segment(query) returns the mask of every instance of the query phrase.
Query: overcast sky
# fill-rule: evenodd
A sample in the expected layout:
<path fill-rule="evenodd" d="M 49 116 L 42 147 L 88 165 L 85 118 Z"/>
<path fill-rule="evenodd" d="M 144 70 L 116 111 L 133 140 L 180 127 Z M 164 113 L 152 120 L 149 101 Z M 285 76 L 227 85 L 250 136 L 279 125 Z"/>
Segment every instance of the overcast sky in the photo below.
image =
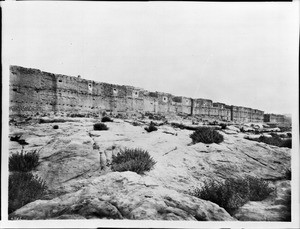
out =
<path fill-rule="evenodd" d="M 299 10 L 294 3 L 234 3 L 168 2 L 163 3 L 145 2 L 138 3 L 62 2 L 17 2 L 18 4 L 8 4 L 4 9 L 4 30 L 5 60 L 9 64 L 40 69 L 44 71 L 76 76 L 96 81 L 140 87 L 152 91 L 158 91 L 196 98 L 206 98 L 232 105 L 246 106 L 276 113 L 290 113 L 295 106 L 298 84 L 298 42 Z"/>

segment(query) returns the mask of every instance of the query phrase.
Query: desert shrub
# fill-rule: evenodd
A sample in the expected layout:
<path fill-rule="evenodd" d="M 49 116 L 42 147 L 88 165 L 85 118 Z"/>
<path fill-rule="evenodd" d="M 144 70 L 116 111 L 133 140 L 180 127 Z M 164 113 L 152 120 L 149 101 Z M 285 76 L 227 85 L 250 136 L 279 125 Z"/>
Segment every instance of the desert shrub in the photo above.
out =
<path fill-rule="evenodd" d="M 172 122 L 171 125 L 172 127 L 176 128 L 185 129 L 185 126 L 183 124 L 177 123 Z"/>
<path fill-rule="evenodd" d="M 140 126 L 140 123 L 139 123 L 135 121 L 131 123 L 133 124 L 131 125 L 136 126 Z"/>
<path fill-rule="evenodd" d="M 287 138 L 287 135 L 285 134 L 275 133 L 273 132 L 269 134 L 273 137 Z"/>
<path fill-rule="evenodd" d="M 221 143 L 223 140 L 223 135 L 220 134 L 215 130 L 211 128 L 207 127 L 200 127 L 190 135 L 190 139 L 191 137 L 194 144 L 200 142 L 208 144 L 215 143 Z"/>
<path fill-rule="evenodd" d="M 38 153 L 36 151 L 28 152 L 27 153 L 22 151 L 20 152 L 22 153 L 17 153 L 10 156 L 9 159 L 9 171 L 10 171 L 28 172 L 32 170 L 38 165 L 39 157 Z"/>
<path fill-rule="evenodd" d="M 108 130 L 108 127 L 103 123 L 98 123 L 94 124 L 94 130 L 99 131 L 104 130 Z"/>
<path fill-rule="evenodd" d="M 117 155 L 118 156 L 113 156 L 112 161 L 112 170 L 121 172 L 124 171 L 130 171 L 135 172 L 139 174 L 142 174 L 147 171 L 150 171 L 156 163 L 146 150 L 139 149 L 125 149 L 124 151 L 120 151 Z"/>
<path fill-rule="evenodd" d="M 286 139 L 284 140 L 283 140 L 280 146 L 281 147 L 293 148 L 292 147 L 292 139 Z"/>
<path fill-rule="evenodd" d="M 53 128 L 54 129 L 58 129 L 60 127 L 58 125 L 54 125 Z"/>
<path fill-rule="evenodd" d="M 152 122 L 151 122 L 148 127 L 143 128 L 148 132 L 157 131 L 157 128 L 156 128 L 154 123 Z"/>
<path fill-rule="evenodd" d="M 11 136 L 10 139 L 10 141 L 14 141 L 18 142 L 20 139 L 22 135 L 14 135 L 16 136 Z"/>
<path fill-rule="evenodd" d="M 239 179 L 230 178 L 226 180 L 222 184 L 214 181 L 206 182 L 202 188 L 197 188 L 192 191 L 191 194 L 201 199 L 208 200 L 217 204 L 225 209 L 230 213 L 232 213 L 237 209 L 243 205 L 248 201 L 262 200 L 269 196 L 272 191 L 273 191 L 264 180 L 253 177 L 248 177 L 244 178 L 237 178 Z"/>
<path fill-rule="evenodd" d="M 255 133 L 256 135 L 261 133 L 260 132 L 258 129 L 255 129 L 254 131 L 254 135 Z"/>
<path fill-rule="evenodd" d="M 292 128 L 289 126 L 279 126 L 280 131 L 283 132 L 291 131 Z"/>
<path fill-rule="evenodd" d="M 226 129 L 227 125 L 225 123 L 221 123 L 220 125 L 222 130 Z"/>
<path fill-rule="evenodd" d="M 60 123 L 71 122 L 75 122 L 74 120 L 61 118 L 47 119 L 49 118 L 44 119 L 46 118 L 42 118 L 38 120 L 40 121 L 39 122 L 40 124 L 51 123 Z"/>
<path fill-rule="evenodd" d="M 260 201 L 266 199 L 270 194 L 273 190 L 273 189 L 269 187 L 269 183 L 260 178 L 252 177 L 250 176 L 246 178 L 246 179 L 249 186 L 249 200 L 252 201 Z"/>
<path fill-rule="evenodd" d="M 261 142 L 271 145 L 277 146 L 280 147 L 285 147 L 292 148 L 292 140 L 290 139 L 281 139 L 277 134 L 273 134 L 272 137 L 268 137 L 261 135 L 259 138 L 255 139 L 247 139 L 249 140 Z"/>
<path fill-rule="evenodd" d="M 45 182 L 36 176 L 34 176 L 30 173 L 21 173 L 17 172 L 10 175 L 9 176 L 9 190 L 8 195 L 9 193 L 8 212 L 9 214 L 20 208 L 26 204 L 41 198 L 44 193 L 46 189 L 46 187 Z"/>
<path fill-rule="evenodd" d="M 76 113 L 72 113 L 67 116 L 71 117 L 85 117 L 85 114 Z"/>
<path fill-rule="evenodd" d="M 290 180 L 291 180 L 291 175 L 292 177 L 291 170 L 292 169 L 286 169 L 285 172 L 285 179 Z"/>
<path fill-rule="evenodd" d="M 101 122 L 113 122 L 113 120 L 109 117 L 106 116 L 102 118 Z"/>
<path fill-rule="evenodd" d="M 161 114 L 155 114 L 148 112 L 147 113 L 146 111 L 145 116 L 148 116 L 149 119 L 155 120 L 159 121 L 157 120 L 165 120 L 165 116 Z"/>

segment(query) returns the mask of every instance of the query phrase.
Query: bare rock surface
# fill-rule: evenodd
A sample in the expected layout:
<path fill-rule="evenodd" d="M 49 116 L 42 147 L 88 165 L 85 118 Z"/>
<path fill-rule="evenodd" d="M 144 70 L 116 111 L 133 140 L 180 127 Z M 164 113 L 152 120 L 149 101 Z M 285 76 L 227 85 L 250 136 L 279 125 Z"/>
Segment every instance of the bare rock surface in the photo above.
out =
<path fill-rule="evenodd" d="M 240 132 L 240 129 L 232 125 L 226 126 L 226 129 L 229 130 L 237 132 Z"/>
<path fill-rule="evenodd" d="M 22 137 L 29 144 L 24 147 L 24 151 L 37 150 L 40 156 L 40 163 L 34 173 L 44 179 L 49 189 L 47 200 L 38 200 L 27 205 L 16 211 L 15 215 L 33 218 L 75 218 L 110 218 L 186 220 L 232 220 L 225 210 L 210 202 L 197 199 L 187 193 L 196 186 L 201 186 L 203 182 L 212 179 L 221 181 L 227 178 L 251 175 L 268 180 L 279 180 L 284 177 L 286 169 L 290 167 L 290 149 L 282 148 L 244 139 L 245 133 L 240 133 L 234 128 L 228 128 L 229 134 L 219 131 L 224 137 L 224 142 L 217 144 L 205 144 L 201 143 L 193 144 L 189 135 L 194 131 L 185 129 L 174 128 L 169 125 L 158 126 L 158 130 L 150 133 L 145 132 L 146 123 L 135 126 L 128 122 L 116 119 L 112 122 L 105 123 L 110 130 L 104 131 L 93 131 L 93 124 L 101 121 L 97 119 L 85 118 L 76 118 L 74 122 L 48 123 L 19 126 L 10 126 L 10 136 L 22 133 Z M 148 151 L 156 162 L 154 169 L 142 176 L 129 172 L 117 173 L 110 170 L 109 163 L 105 170 L 100 170 L 100 159 L 99 152 L 104 152 L 104 158 L 110 163 L 113 155 L 125 148 L 140 148 Z M 20 152 L 22 147 L 16 142 L 10 142 L 10 154 Z M 53 129 L 54 124 L 59 125 L 59 129 Z M 99 149 L 95 148 L 96 144 Z"/>
<path fill-rule="evenodd" d="M 164 188 L 155 183 L 155 181 L 132 172 L 114 172 L 105 175 L 89 179 L 89 184 L 77 191 L 60 196 L 51 200 L 38 200 L 28 204 L 13 213 L 13 217 L 20 217 L 28 219 L 59 219 L 67 217 L 70 218 L 85 218 L 90 219 L 94 218 L 115 219 L 138 219 L 175 220 L 190 220 L 209 221 L 224 220 L 229 221 L 234 220 L 224 209 L 215 204 L 172 190 Z"/>

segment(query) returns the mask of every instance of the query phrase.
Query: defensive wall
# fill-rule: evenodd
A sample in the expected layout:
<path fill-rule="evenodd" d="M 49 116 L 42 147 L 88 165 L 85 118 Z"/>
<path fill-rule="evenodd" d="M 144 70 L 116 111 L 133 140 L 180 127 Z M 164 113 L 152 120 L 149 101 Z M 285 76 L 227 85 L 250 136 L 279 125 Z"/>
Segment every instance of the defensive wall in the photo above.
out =
<path fill-rule="evenodd" d="M 271 123 L 284 123 L 289 124 L 291 123 L 291 119 L 285 116 L 286 115 L 274 114 L 264 114 L 264 122 Z"/>
<path fill-rule="evenodd" d="M 213 102 L 212 100 L 199 98 L 194 99 L 182 96 L 175 96 L 169 93 L 157 92 L 151 92 L 143 89 L 130 86 L 110 84 L 97 82 L 76 77 L 50 73 L 41 71 L 37 69 L 26 68 L 18 66 L 10 66 L 10 115 L 26 115 L 60 113 L 65 114 L 79 113 L 81 114 L 110 112 L 115 114 L 120 113 L 132 114 L 137 113 L 147 113 L 145 112 L 164 114 L 180 114 L 197 116 L 204 119 L 209 118 L 226 121 L 243 122 L 264 122 L 264 112 L 260 110 L 239 106 L 227 105 L 223 103 Z"/>

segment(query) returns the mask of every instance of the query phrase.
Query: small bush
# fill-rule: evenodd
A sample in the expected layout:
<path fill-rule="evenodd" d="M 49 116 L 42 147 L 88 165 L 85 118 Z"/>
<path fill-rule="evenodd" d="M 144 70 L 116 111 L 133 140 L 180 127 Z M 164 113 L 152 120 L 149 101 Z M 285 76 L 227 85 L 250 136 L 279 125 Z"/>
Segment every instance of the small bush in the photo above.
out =
<path fill-rule="evenodd" d="M 194 133 L 190 135 L 194 144 L 200 142 L 207 144 L 216 143 L 221 143 L 223 140 L 223 135 L 219 134 L 216 130 L 213 129 L 208 127 L 201 127 L 195 131 L 194 132 Z"/>
<path fill-rule="evenodd" d="M 259 178 L 249 176 L 246 179 L 249 186 L 249 200 L 252 201 L 261 201 L 267 198 L 273 190 L 273 189 L 269 187 L 269 183 Z"/>
<path fill-rule="evenodd" d="M 10 137 L 10 141 L 14 141 L 18 142 L 20 139 L 22 135 L 15 135 L 17 136 L 12 136 Z"/>
<path fill-rule="evenodd" d="M 74 119 L 73 121 L 69 119 L 59 118 L 50 119 L 48 118 L 40 118 L 39 121 L 40 124 L 53 123 L 61 123 L 70 122 L 74 122 Z"/>
<path fill-rule="evenodd" d="M 36 151 L 25 153 L 22 150 L 21 153 L 17 153 L 10 156 L 9 159 L 9 171 L 30 172 L 32 170 L 38 165 L 39 157 L 38 153 Z"/>
<path fill-rule="evenodd" d="M 9 214 L 20 208 L 26 204 L 41 198 L 44 193 L 46 189 L 46 187 L 45 182 L 36 176 L 34 176 L 30 173 L 17 173 L 19 172 L 9 175 L 9 200 L 8 205 L 9 203 L 8 212 Z"/>
<path fill-rule="evenodd" d="M 94 130 L 99 131 L 104 130 L 108 130 L 108 127 L 103 123 L 98 123 L 94 124 Z"/>
<path fill-rule="evenodd" d="M 15 135 L 17 136 L 12 136 L 10 137 L 10 141 L 15 141 L 19 143 L 21 145 L 26 145 L 30 144 L 28 143 L 23 139 L 20 139 L 22 135 Z"/>
<path fill-rule="evenodd" d="M 53 128 L 54 129 L 58 129 L 60 127 L 58 125 L 54 125 Z"/>
<path fill-rule="evenodd" d="M 165 116 L 160 114 L 155 114 L 148 112 L 147 113 L 146 111 L 145 116 L 148 116 L 149 119 L 160 121 L 158 120 L 165 120 Z"/>
<path fill-rule="evenodd" d="M 171 126 L 175 128 L 184 129 L 185 129 L 185 126 L 183 124 L 177 123 L 171 123 Z"/>
<path fill-rule="evenodd" d="M 292 177 L 291 170 L 292 169 L 286 169 L 285 174 L 285 179 L 290 180 L 291 180 L 291 175 Z"/>
<path fill-rule="evenodd" d="M 292 139 L 286 139 L 284 140 L 283 140 L 280 146 L 281 147 L 293 148 L 292 147 Z"/>
<path fill-rule="evenodd" d="M 157 129 L 152 121 L 149 126 L 150 127 L 145 127 L 144 129 L 148 132 L 157 131 Z"/>
<path fill-rule="evenodd" d="M 136 126 L 140 126 L 141 124 L 135 121 L 131 123 L 133 124 L 131 125 Z"/>
<path fill-rule="evenodd" d="M 67 117 L 72 117 L 73 118 L 77 117 L 81 118 L 87 116 L 85 114 L 75 113 L 70 113 L 72 114 L 67 114 Z"/>
<path fill-rule="evenodd" d="M 292 128 L 289 126 L 279 126 L 280 131 L 283 132 L 291 131 Z"/>
<path fill-rule="evenodd" d="M 269 187 L 268 183 L 261 179 L 253 177 L 248 177 L 244 178 L 235 179 L 231 178 L 227 179 L 224 183 L 218 183 L 214 181 L 211 181 L 204 184 L 204 187 L 200 188 L 196 188 L 191 194 L 201 199 L 208 200 L 217 204 L 227 210 L 230 214 L 243 205 L 248 201 L 259 201 L 264 199 L 268 197 L 273 190 Z"/>
<path fill-rule="evenodd" d="M 114 121 L 110 118 L 106 116 L 102 118 L 101 122 L 112 122 Z"/>
<path fill-rule="evenodd" d="M 117 155 L 118 156 L 113 156 L 112 161 L 112 170 L 121 172 L 124 171 L 130 171 L 135 172 L 139 174 L 144 174 L 144 172 L 149 171 L 151 170 L 156 163 L 152 158 L 147 151 L 140 149 L 125 149 L 124 151 L 120 151 Z"/>
<path fill-rule="evenodd" d="M 227 125 L 225 123 L 221 123 L 220 125 L 222 130 L 226 129 Z"/>
<path fill-rule="evenodd" d="M 272 137 L 267 137 L 262 135 L 257 139 L 247 139 L 250 140 L 266 143 L 267 144 L 276 146 L 281 147 L 285 147 L 292 148 L 292 140 L 290 139 L 281 139 L 277 134 L 273 134 Z"/>

